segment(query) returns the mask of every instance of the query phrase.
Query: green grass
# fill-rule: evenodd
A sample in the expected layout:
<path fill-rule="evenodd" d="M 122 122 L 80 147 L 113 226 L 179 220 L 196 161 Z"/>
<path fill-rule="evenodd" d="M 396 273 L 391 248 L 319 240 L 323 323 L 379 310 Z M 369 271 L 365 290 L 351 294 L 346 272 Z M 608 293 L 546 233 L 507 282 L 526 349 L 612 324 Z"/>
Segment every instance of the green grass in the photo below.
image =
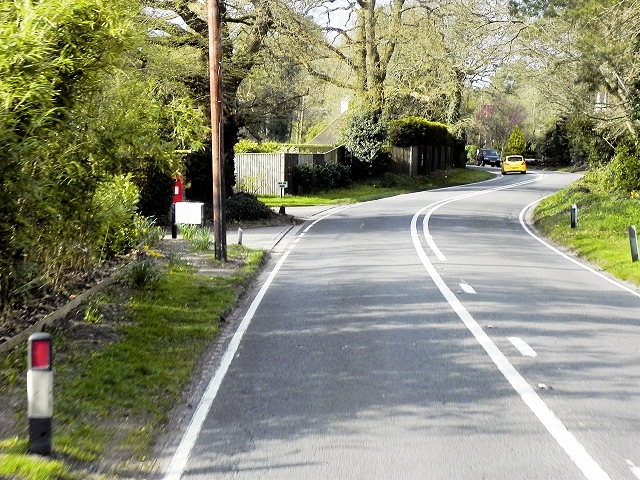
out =
<path fill-rule="evenodd" d="M 541 202 L 534 213 L 534 220 L 538 229 L 558 244 L 566 246 L 582 257 L 623 280 L 640 285 L 640 262 L 632 262 L 627 228 L 631 225 L 640 225 L 640 200 L 621 193 L 610 192 L 598 176 L 593 173 Z M 578 224 L 576 229 L 570 228 L 570 209 L 574 203 L 578 208 Z"/>
<path fill-rule="evenodd" d="M 232 277 L 205 277 L 196 275 L 192 268 L 176 262 L 159 280 L 153 289 L 135 290 L 111 340 L 88 346 L 77 340 L 54 329 L 52 333 L 56 354 L 54 401 L 53 449 L 57 457 L 65 458 L 83 468 L 101 458 L 107 449 L 118 449 L 140 460 L 144 460 L 152 441 L 161 431 L 169 413 L 178 402 L 205 350 L 219 331 L 219 318 L 234 306 L 240 289 L 257 271 L 264 255 L 262 251 L 252 251 L 237 245 L 230 245 L 228 258 L 242 258 L 244 266 Z M 25 438 L 0 443 L 0 476 L 33 480 L 44 478 L 72 479 L 79 468 L 25 454 L 27 448 Z M 2 376 L 21 389 L 25 370 L 24 352 L 15 351 L 2 359 Z"/>
<path fill-rule="evenodd" d="M 484 171 L 469 169 L 456 169 L 446 172 L 441 172 L 433 176 L 413 178 L 397 175 L 389 175 L 371 182 L 354 184 L 351 188 L 332 190 L 328 192 L 309 195 L 285 195 L 282 199 L 278 196 L 260 196 L 259 200 L 271 207 L 286 206 L 308 206 L 353 203 L 373 200 L 408 193 L 477 182 L 493 178 L 492 174 Z"/>

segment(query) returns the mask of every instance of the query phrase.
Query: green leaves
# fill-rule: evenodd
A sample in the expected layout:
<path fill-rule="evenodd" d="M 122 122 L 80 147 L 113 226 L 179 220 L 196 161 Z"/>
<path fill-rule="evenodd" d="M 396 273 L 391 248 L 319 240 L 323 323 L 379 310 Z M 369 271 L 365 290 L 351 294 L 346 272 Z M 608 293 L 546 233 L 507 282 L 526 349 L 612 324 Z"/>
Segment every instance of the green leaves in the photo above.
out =
<path fill-rule="evenodd" d="M 377 158 L 386 136 L 386 125 L 380 120 L 380 115 L 373 111 L 369 110 L 362 110 L 353 113 L 348 120 L 344 133 L 346 149 L 354 155 L 359 160 L 366 163 L 373 163 Z"/>
<path fill-rule="evenodd" d="M 162 72 L 146 70 L 138 61 L 147 43 L 146 30 L 134 24 L 140 5 L 122 0 L 82 0 L 14 1 L 0 0 L 0 145 L 3 196 L 0 200 L 0 309 L 14 301 L 16 292 L 56 284 L 67 270 L 87 267 L 101 258 L 122 252 L 135 241 L 134 226 L 138 194 L 128 174 L 155 170 L 171 174 L 181 169 L 182 158 L 174 152 L 178 149 L 199 149 L 208 132 L 205 116 L 173 83 L 161 81 Z"/>
<path fill-rule="evenodd" d="M 524 155 L 526 151 L 526 143 L 522 134 L 519 127 L 516 125 L 513 129 L 508 141 L 507 147 L 505 153 L 507 155 Z"/>

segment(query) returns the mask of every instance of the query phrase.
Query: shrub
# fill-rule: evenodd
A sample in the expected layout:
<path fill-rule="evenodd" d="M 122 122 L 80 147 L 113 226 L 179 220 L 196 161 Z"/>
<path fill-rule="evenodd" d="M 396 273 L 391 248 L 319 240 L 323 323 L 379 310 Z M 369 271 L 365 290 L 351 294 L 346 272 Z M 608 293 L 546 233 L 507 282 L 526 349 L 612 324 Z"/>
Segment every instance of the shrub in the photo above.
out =
<path fill-rule="evenodd" d="M 257 199 L 255 195 L 244 192 L 240 192 L 227 199 L 227 221 L 250 221 L 270 218 L 272 214 L 271 209 Z"/>
<path fill-rule="evenodd" d="M 465 148 L 466 154 L 466 158 L 467 162 L 474 163 L 475 163 L 476 159 L 476 153 L 479 147 L 476 145 L 466 145 Z"/>
<path fill-rule="evenodd" d="M 349 186 L 351 182 L 350 177 L 350 167 L 340 164 L 323 164 L 315 166 L 308 164 L 300 164 L 293 167 L 292 172 L 293 182 L 296 188 L 306 193 L 313 192 L 326 191 L 337 188 L 344 188 Z"/>
<path fill-rule="evenodd" d="M 343 134 L 344 138 L 345 148 L 357 159 L 364 162 L 370 163 L 374 162 L 379 155 L 384 141 L 386 137 L 386 126 L 375 112 L 364 110 L 365 111 L 356 112 L 349 117 Z"/>
<path fill-rule="evenodd" d="M 615 189 L 629 193 L 640 191 L 640 153 L 635 145 L 622 144 L 616 148 L 616 153 L 608 168 L 613 181 L 613 185 Z"/>
<path fill-rule="evenodd" d="M 260 143 L 246 139 L 242 139 L 235 144 L 233 149 L 235 153 L 275 153 L 283 150 L 284 145 L 276 142 L 266 142 Z"/>
<path fill-rule="evenodd" d="M 156 286 L 163 274 L 153 261 L 152 259 L 143 259 L 132 262 L 124 272 L 126 282 L 133 287 L 140 289 L 147 288 L 152 288 Z"/>
<path fill-rule="evenodd" d="M 96 228 L 95 238 L 103 258 L 107 258 L 126 252 L 133 247 L 137 239 L 136 230 L 136 212 L 138 200 L 138 189 L 133 182 L 130 175 L 116 175 L 111 180 L 101 183 L 97 188 L 93 203 L 93 216 Z"/>
<path fill-rule="evenodd" d="M 420 117 L 405 117 L 390 122 L 389 127 L 389 141 L 391 145 L 401 147 L 428 145 L 436 146 L 441 145 L 453 145 L 455 140 L 453 135 L 449 131 L 446 125 L 428 120 Z"/>
<path fill-rule="evenodd" d="M 191 250 L 195 251 L 199 251 L 208 250 L 210 246 L 211 242 L 212 231 L 208 228 L 199 227 L 195 231 L 190 241 Z"/>
<path fill-rule="evenodd" d="M 198 225 L 186 224 L 178 224 L 178 229 L 181 236 L 186 240 L 191 240 L 195 237 L 198 227 L 199 229 Z"/>

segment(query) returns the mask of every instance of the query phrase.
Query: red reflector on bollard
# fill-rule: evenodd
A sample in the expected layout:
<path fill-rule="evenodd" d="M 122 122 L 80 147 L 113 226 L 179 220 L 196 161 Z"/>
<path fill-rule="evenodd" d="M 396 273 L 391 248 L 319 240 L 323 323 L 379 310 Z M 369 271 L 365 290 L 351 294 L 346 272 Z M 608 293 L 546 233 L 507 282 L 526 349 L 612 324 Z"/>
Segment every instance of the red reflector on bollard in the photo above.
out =
<path fill-rule="evenodd" d="M 46 369 L 50 368 L 51 364 L 51 346 L 49 340 L 33 340 L 31 343 L 31 368 Z"/>

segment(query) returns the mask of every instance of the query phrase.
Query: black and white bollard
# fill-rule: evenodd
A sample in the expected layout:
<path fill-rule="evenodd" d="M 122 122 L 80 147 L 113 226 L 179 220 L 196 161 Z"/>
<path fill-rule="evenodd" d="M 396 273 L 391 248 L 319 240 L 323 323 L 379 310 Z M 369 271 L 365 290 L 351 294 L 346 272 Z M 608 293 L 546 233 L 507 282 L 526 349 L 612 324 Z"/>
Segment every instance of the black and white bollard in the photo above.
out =
<path fill-rule="evenodd" d="M 639 257 L 637 236 L 636 225 L 631 225 L 628 230 L 630 243 L 632 261 L 634 262 L 638 261 Z"/>
<path fill-rule="evenodd" d="M 571 217 L 570 222 L 572 230 L 573 229 L 577 228 L 578 218 L 578 209 L 576 204 L 571 205 Z"/>
<path fill-rule="evenodd" d="M 48 456 L 51 454 L 52 434 L 53 399 L 53 377 L 52 366 L 53 352 L 51 335 L 47 333 L 37 333 L 30 336 L 28 342 L 28 361 L 27 384 L 29 431 L 29 452 L 36 454 Z"/>

